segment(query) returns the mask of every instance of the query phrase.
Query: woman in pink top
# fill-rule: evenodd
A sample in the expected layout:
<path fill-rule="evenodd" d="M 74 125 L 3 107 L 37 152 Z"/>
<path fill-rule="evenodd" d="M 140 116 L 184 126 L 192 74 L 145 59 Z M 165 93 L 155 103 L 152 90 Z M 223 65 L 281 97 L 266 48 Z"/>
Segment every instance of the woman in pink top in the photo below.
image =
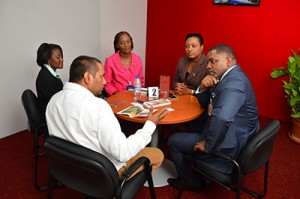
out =
<path fill-rule="evenodd" d="M 132 86 L 134 83 L 135 75 L 139 75 L 143 86 L 144 82 L 143 69 L 141 58 L 132 52 L 133 47 L 133 43 L 132 38 L 129 33 L 124 31 L 117 33 L 114 39 L 114 45 L 115 53 L 109 57 L 105 61 L 105 79 L 107 83 L 105 87 L 106 92 L 110 95 L 126 90 L 126 86 Z"/>

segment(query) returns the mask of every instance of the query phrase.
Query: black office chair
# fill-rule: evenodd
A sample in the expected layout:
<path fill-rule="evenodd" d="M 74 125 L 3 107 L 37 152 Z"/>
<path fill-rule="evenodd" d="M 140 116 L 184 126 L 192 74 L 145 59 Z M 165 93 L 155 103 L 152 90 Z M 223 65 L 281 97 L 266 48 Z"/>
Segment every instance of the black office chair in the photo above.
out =
<path fill-rule="evenodd" d="M 123 175 L 119 177 L 117 170 L 110 160 L 101 154 L 87 148 L 56 137 L 49 136 L 46 141 L 45 145 L 47 153 L 48 163 L 48 198 L 51 199 L 53 194 L 53 182 L 56 180 L 68 187 L 81 193 L 88 197 L 99 198 L 123 198 L 127 199 L 134 198 L 137 193 L 143 186 L 146 181 L 148 181 L 150 193 L 152 199 L 156 198 L 152 179 L 150 162 L 148 158 L 143 157 L 137 160 L 132 166 L 127 169 Z M 127 179 L 143 164 L 145 169 L 128 180 Z"/>
<path fill-rule="evenodd" d="M 234 164 L 234 170 L 233 174 L 225 174 L 210 168 L 198 161 L 192 157 L 186 157 L 193 162 L 192 166 L 188 173 L 189 173 L 183 184 L 182 188 L 186 186 L 189 176 L 193 170 L 195 171 L 205 178 L 210 180 L 220 185 L 228 190 L 236 193 L 236 198 L 239 199 L 241 190 L 257 198 L 262 198 L 266 195 L 267 191 L 268 174 L 269 160 L 272 152 L 275 139 L 280 127 L 280 124 L 278 120 L 273 120 L 267 124 L 267 126 L 262 129 L 249 140 L 241 152 L 236 160 L 223 153 L 216 151 L 213 155 L 226 159 Z M 264 174 L 264 189 L 262 194 L 259 194 L 243 186 L 243 180 L 246 175 L 254 172 L 263 167 L 265 167 Z M 183 189 L 181 189 L 179 193 L 177 198 L 181 197 Z"/>
<path fill-rule="evenodd" d="M 44 156 L 45 156 L 45 151 L 43 145 L 39 145 L 39 136 L 43 136 L 48 134 L 48 131 L 46 123 L 45 116 L 42 112 L 36 96 L 31 89 L 26 89 L 22 94 L 21 100 L 27 116 L 30 127 L 30 131 L 34 134 L 34 152 L 35 156 L 34 163 L 34 184 L 37 189 L 42 191 L 47 189 L 47 187 L 46 186 L 42 186 L 38 184 L 38 158 Z"/>

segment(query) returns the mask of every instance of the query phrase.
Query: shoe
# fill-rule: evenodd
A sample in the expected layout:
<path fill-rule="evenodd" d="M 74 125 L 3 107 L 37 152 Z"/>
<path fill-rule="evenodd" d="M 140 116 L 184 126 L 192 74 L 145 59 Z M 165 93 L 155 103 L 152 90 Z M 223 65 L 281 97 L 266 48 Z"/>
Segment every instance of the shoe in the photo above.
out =
<path fill-rule="evenodd" d="M 180 189 L 181 187 L 181 183 L 179 182 L 180 181 L 174 178 L 170 178 L 168 179 L 167 180 L 168 184 L 173 187 L 177 189 Z"/>
<path fill-rule="evenodd" d="M 168 178 L 170 179 L 167 179 L 168 184 L 173 187 L 177 189 L 182 189 L 181 188 L 182 186 L 182 182 L 178 179 L 172 178 Z M 200 186 L 202 187 L 197 187 L 186 185 L 186 186 L 182 188 L 183 190 L 187 190 L 196 192 L 201 190 L 204 187 Z"/>

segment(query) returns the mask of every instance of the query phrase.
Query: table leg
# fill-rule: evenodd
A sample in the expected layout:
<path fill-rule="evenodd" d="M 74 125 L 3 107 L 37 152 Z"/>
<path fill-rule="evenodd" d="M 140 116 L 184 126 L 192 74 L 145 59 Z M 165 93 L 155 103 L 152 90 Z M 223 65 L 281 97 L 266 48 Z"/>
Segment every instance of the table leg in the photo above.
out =
<path fill-rule="evenodd" d="M 152 135 L 152 139 L 150 145 L 152 147 L 158 147 L 159 136 L 158 133 L 159 135 L 158 129 L 157 127 Z"/>
<path fill-rule="evenodd" d="M 152 173 L 153 183 L 154 183 L 154 187 L 160 187 L 168 185 L 167 180 L 169 178 L 176 178 L 177 176 L 177 174 L 176 169 L 174 164 L 171 160 L 165 159 L 161 165 L 156 171 Z M 150 144 L 151 147 L 158 147 L 159 135 L 158 128 L 156 128 L 156 129 L 152 136 L 152 140 Z M 148 185 L 147 181 L 144 186 L 148 186 Z"/>
<path fill-rule="evenodd" d="M 154 183 L 154 187 L 160 187 L 168 185 L 167 180 L 169 178 L 176 178 L 177 176 L 177 174 L 175 166 L 173 162 L 165 158 L 162 164 L 156 171 L 152 173 L 153 183 Z M 144 185 L 144 186 L 148 186 L 148 185 L 147 181 Z"/>

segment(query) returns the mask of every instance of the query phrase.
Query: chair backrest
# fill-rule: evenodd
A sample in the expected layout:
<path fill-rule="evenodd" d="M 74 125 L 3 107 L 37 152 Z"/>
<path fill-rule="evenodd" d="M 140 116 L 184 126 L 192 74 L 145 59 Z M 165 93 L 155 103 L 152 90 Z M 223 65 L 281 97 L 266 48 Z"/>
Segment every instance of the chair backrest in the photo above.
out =
<path fill-rule="evenodd" d="M 267 163 L 272 153 L 275 138 L 279 130 L 280 126 L 280 124 L 278 120 L 274 120 L 270 122 L 265 127 L 252 137 L 251 138 L 247 143 L 239 155 L 238 159 L 237 160 L 241 168 L 243 174 L 247 174 L 257 170 Z"/>
<path fill-rule="evenodd" d="M 27 116 L 30 126 L 34 131 L 38 131 L 38 129 L 42 126 L 46 124 L 45 115 L 42 113 L 40 105 L 36 96 L 31 89 L 26 89 L 22 94 L 21 100 Z"/>
<path fill-rule="evenodd" d="M 48 165 L 49 173 L 56 179 L 65 185 L 86 195 L 98 198 L 114 198 L 115 194 L 120 188 L 118 184 L 119 182 L 119 177 L 116 169 L 110 160 L 101 154 L 84 147 L 56 137 L 48 137 L 45 144 L 48 158 Z"/>

